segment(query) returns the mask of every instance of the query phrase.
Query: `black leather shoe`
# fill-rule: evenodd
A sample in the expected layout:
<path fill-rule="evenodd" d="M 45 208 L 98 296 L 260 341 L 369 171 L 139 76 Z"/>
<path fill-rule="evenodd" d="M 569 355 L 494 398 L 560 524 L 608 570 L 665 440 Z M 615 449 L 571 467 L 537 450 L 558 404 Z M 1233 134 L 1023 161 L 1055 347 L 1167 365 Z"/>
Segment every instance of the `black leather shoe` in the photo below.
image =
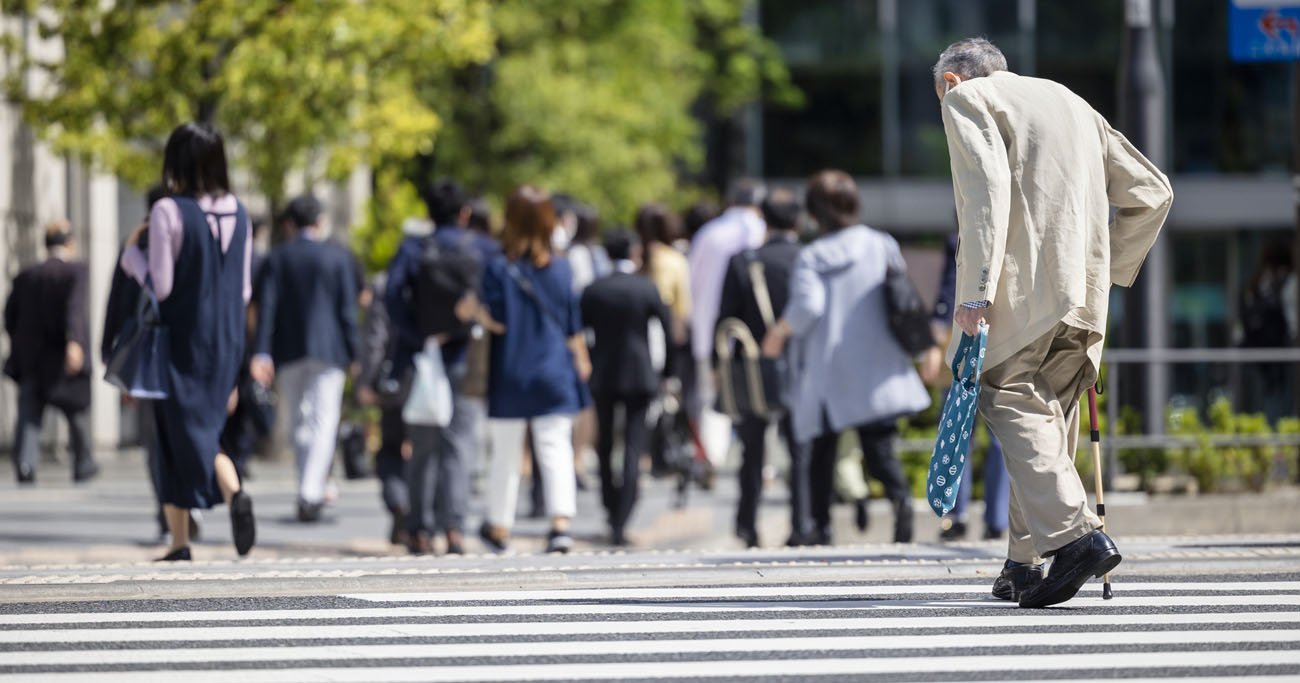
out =
<path fill-rule="evenodd" d="M 256 540 L 256 527 L 251 498 L 242 490 L 233 495 L 230 506 L 233 539 L 237 553 L 242 557 L 247 555 L 254 545 Z"/>
<path fill-rule="evenodd" d="M 758 534 L 755 529 L 742 529 L 736 529 L 736 535 L 745 545 L 747 549 L 757 548 L 760 546 Z"/>
<path fill-rule="evenodd" d="M 1024 592 L 1035 587 L 1043 581 L 1043 566 L 1018 563 L 1007 560 L 999 576 L 995 581 L 992 588 L 992 595 L 1000 600 L 1017 601 Z"/>
<path fill-rule="evenodd" d="M 610 544 L 612 547 L 621 548 L 629 546 L 629 543 L 623 528 L 613 527 L 610 534 Z"/>
<path fill-rule="evenodd" d="M 191 551 L 189 546 L 185 546 L 183 547 L 172 551 L 163 557 L 154 561 L 159 562 L 192 561 Z"/>
<path fill-rule="evenodd" d="M 16 475 L 18 484 L 23 485 L 31 485 L 35 484 L 36 478 L 35 468 L 29 464 L 24 463 L 18 465 Z"/>
<path fill-rule="evenodd" d="M 855 525 L 859 532 L 866 532 L 869 526 L 869 512 L 868 507 L 869 501 L 865 498 L 854 501 L 855 515 Z"/>
<path fill-rule="evenodd" d="M 1062 603 L 1074 597 L 1080 589 L 1089 579 L 1102 576 L 1114 569 L 1123 560 L 1112 539 L 1099 529 L 1094 531 L 1060 548 L 1052 554 L 1053 560 L 1049 573 L 1039 585 L 1022 593 L 1019 598 L 1019 606 L 1023 608 L 1039 608 Z"/>
<path fill-rule="evenodd" d="M 894 543 L 912 543 L 913 535 L 914 509 L 910 498 L 897 501 L 894 504 L 895 517 L 894 538 Z"/>

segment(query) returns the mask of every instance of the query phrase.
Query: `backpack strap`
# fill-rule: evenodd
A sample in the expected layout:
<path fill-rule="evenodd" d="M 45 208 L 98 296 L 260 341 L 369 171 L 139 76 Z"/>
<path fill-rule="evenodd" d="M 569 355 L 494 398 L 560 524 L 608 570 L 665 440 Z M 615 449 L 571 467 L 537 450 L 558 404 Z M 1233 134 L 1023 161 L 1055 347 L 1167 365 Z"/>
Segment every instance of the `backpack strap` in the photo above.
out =
<path fill-rule="evenodd" d="M 770 329 L 775 325 L 775 316 L 765 274 L 765 267 L 759 259 L 755 250 L 751 249 L 746 251 L 744 257 L 748 263 L 748 267 L 754 296 L 765 326 Z"/>

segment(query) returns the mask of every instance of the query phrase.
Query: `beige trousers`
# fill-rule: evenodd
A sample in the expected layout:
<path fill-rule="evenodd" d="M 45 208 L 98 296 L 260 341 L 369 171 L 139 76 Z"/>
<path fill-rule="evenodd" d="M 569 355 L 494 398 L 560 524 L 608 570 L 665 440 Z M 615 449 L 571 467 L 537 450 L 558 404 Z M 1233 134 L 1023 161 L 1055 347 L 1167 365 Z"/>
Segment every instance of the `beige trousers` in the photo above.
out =
<path fill-rule="evenodd" d="M 1038 564 L 1042 557 L 1100 527 L 1100 521 L 1089 507 L 1085 490 L 1074 465 L 1079 435 L 1079 398 L 1096 380 L 1096 370 L 1087 355 L 1092 333 L 1062 323 L 1006 361 L 983 372 L 980 408 L 988 426 L 1001 442 L 1010 482 L 1009 560 Z"/>

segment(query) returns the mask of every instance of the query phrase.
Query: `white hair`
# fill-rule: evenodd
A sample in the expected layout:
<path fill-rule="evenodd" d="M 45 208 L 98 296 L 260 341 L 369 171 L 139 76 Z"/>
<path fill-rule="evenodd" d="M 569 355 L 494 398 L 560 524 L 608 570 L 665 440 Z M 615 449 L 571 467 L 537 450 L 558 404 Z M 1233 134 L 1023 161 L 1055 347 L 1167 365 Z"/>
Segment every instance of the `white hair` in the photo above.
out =
<path fill-rule="evenodd" d="M 987 76 L 997 71 L 1004 71 L 1008 69 L 1006 58 L 998 48 L 985 38 L 978 37 L 965 39 L 952 44 L 942 52 L 933 68 L 935 83 L 942 81 L 944 72 L 952 72 L 964 79 L 969 79 Z"/>

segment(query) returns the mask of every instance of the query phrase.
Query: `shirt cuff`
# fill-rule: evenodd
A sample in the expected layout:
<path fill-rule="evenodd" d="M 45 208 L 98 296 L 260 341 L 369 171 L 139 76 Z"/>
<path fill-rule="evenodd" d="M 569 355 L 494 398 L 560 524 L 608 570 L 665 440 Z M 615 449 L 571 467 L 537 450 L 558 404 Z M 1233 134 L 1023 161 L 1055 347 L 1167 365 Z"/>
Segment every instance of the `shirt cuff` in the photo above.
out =
<path fill-rule="evenodd" d="M 961 307 L 969 309 L 981 309 L 991 307 L 991 302 L 985 300 L 983 301 L 966 302 L 961 304 Z"/>

